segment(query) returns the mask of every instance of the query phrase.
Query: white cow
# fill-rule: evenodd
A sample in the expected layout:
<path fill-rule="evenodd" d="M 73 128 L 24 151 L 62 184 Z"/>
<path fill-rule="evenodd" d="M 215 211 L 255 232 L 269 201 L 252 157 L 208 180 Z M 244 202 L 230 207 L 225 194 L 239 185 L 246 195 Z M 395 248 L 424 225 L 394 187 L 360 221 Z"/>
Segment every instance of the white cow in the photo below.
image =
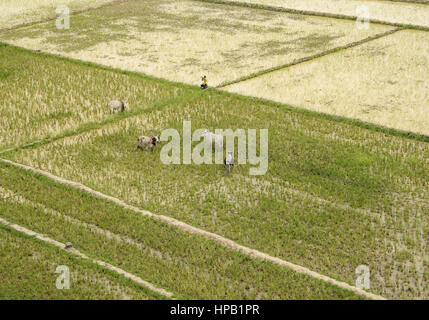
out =
<path fill-rule="evenodd" d="M 128 106 L 128 102 L 126 101 L 113 100 L 108 103 L 108 107 L 111 114 L 117 111 L 122 112 L 126 111 L 125 110 Z"/>

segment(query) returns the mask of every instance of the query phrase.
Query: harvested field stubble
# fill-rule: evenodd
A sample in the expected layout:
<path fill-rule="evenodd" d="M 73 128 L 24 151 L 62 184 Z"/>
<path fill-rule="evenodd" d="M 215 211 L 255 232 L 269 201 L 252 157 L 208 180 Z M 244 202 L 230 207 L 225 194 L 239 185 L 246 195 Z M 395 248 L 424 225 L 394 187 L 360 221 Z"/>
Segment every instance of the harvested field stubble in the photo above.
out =
<path fill-rule="evenodd" d="M 429 47 L 428 33 L 423 31 L 403 30 L 390 35 L 370 42 L 285 69 L 280 70 L 225 87 L 227 91 L 263 98 L 289 104 L 319 112 L 357 119 L 387 127 L 412 132 L 429 136 L 429 84 L 429 61 L 428 57 Z"/>
<path fill-rule="evenodd" d="M 185 0 L 174 1 L 164 0 L 131 1 L 125 3 L 104 8 L 73 16 L 73 27 L 68 30 L 59 30 L 50 22 L 3 33 L 0 38 L 10 43 L 33 49 L 41 48 L 45 51 L 128 70 L 137 71 L 171 80 L 195 84 L 199 84 L 201 74 L 207 75 L 209 86 L 216 86 L 223 82 L 234 80 L 255 72 L 280 65 L 377 34 L 392 29 L 388 26 L 372 25 L 371 30 L 358 30 L 353 22 L 317 17 L 313 17 L 247 8 L 226 6 Z"/>
<path fill-rule="evenodd" d="M 427 4 L 408 3 L 400 1 L 392 1 L 388 2 L 384 1 L 352 0 L 325 0 L 321 1 L 309 0 L 220 0 L 220 2 L 231 3 L 247 4 L 259 6 L 266 6 L 284 9 L 291 9 L 295 11 L 299 11 L 312 13 L 320 15 L 328 15 L 341 17 L 346 16 L 352 19 L 359 15 L 357 9 L 362 7 L 367 8 L 371 20 L 381 21 L 393 24 L 410 25 L 429 29 L 429 6 Z M 205 2 L 218 2 L 215 0 L 201 0 Z"/>
<path fill-rule="evenodd" d="M 113 2 L 117 2 L 110 0 L 0 0 L 0 29 L 11 28 L 24 24 L 35 22 L 45 19 L 53 18 L 57 16 L 56 9 L 60 6 L 66 6 L 72 11 L 93 8 Z"/>

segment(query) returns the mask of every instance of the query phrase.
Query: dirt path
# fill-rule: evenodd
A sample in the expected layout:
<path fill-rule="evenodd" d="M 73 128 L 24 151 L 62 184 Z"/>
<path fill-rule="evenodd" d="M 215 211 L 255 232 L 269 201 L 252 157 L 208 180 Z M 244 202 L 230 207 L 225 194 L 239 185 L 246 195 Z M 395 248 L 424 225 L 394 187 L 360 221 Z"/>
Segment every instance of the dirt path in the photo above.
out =
<path fill-rule="evenodd" d="M 384 297 L 371 293 L 341 281 L 339 281 L 306 268 L 256 250 L 241 245 L 231 240 L 218 235 L 192 226 L 173 218 L 152 213 L 127 204 L 123 201 L 118 199 L 101 193 L 79 183 L 64 179 L 56 176 L 48 172 L 4 159 L 0 159 L 3 162 L 34 173 L 39 174 L 59 183 L 84 191 L 99 198 L 108 200 L 122 207 L 156 219 L 190 233 L 199 235 L 216 242 L 228 248 L 242 253 L 251 257 L 271 262 L 281 266 L 287 267 L 298 273 L 304 274 L 319 280 L 330 283 L 344 289 L 349 290 L 357 294 L 370 299 L 381 300 L 385 300 Z"/>
<path fill-rule="evenodd" d="M 84 254 L 77 250 L 73 248 L 65 249 L 65 244 L 62 243 L 38 233 L 15 224 L 13 224 L 2 218 L 0 218 L 0 223 L 9 227 L 17 231 L 36 238 L 40 240 L 53 245 L 63 250 L 71 253 L 83 259 L 89 260 L 98 265 L 122 275 L 126 278 L 131 280 L 157 293 L 169 298 L 173 297 L 173 293 L 167 291 L 163 289 L 159 288 L 135 275 L 127 272 L 121 269 L 103 261 L 90 258 Z"/>

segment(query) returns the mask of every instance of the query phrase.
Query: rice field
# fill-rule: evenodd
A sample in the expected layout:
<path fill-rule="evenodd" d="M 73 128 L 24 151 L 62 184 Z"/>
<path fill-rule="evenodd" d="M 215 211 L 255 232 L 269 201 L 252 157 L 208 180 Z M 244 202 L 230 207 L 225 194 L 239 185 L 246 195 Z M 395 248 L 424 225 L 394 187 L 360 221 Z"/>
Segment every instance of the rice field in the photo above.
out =
<path fill-rule="evenodd" d="M 362 299 L 373 294 L 392 299 L 427 299 L 429 295 L 429 180 L 428 59 L 429 1 L 327 0 L 322 1 L 268 0 L 149 0 L 105 1 L 70 0 L 60 2 L 71 7 L 71 29 L 57 30 L 54 22 L 57 0 L 0 2 L 0 90 L 0 157 L 47 172 L 35 173 L 0 160 L 0 299 L 164 299 L 168 297 L 149 289 L 152 285 L 180 299 Z M 182 138 L 184 121 L 190 121 L 193 131 L 199 129 L 268 129 L 268 165 L 266 174 L 255 176 L 248 173 L 259 164 L 236 164 L 228 175 L 223 164 L 163 164 L 167 142 L 161 141 L 152 152 L 137 149 L 137 136 L 161 135 L 164 129 L 176 129 Z M 72 242 L 83 258 L 6 226 L 5 220 L 61 243 Z M 369 29 L 358 29 L 353 17 L 361 4 L 369 7 L 372 18 L 384 23 L 371 23 Z M 67 265 L 71 272 L 71 290 L 59 290 L 55 286 L 58 265 Z M 357 268 L 367 266 L 370 271 L 370 294 L 356 292 Z M 110 114 L 106 103 L 112 100 L 129 101 L 129 108 L 122 113 Z M 208 75 L 209 90 L 198 89 L 202 74 Z M 128 273 L 128 278 L 113 271 L 115 267 Z M 96 191 L 84 191 L 80 183 Z M 280 7 L 261 9 L 258 5 Z"/>
<path fill-rule="evenodd" d="M 29 237 L 0 225 L 0 279 L 0 300 L 32 300 L 37 299 L 73 300 L 85 298 L 89 300 L 108 299 L 137 299 L 141 300 L 154 299 L 162 299 L 162 297 L 154 294 L 130 282 L 108 273 L 103 270 L 74 257 L 54 247 L 48 246 Z M 70 271 L 70 281 L 71 285 L 69 289 L 57 289 L 56 284 L 57 278 L 61 275 L 56 272 L 58 266 L 67 266 Z M 0 207 L 4 208 L 2 201 L 0 201 Z"/>
<path fill-rule="evenodd" d="M 42 177 L 2 164 L 0 164 L 0 207 L 3 217 L 9 221 L 31 229 L 63 242 L 72 241 L 73 247 L 90 256 L 123 268 L 154 284 L 177 293 L 177 297 L 184 299 L 312 299 L 316 298 L 335 299 L 360 299 L 355 294 L 306 276 L 296 274 L 291 270 L 248 258 L 211 242 L 181 231 L 134 212 L 52 182 Z M 68 266 L 74 277 L 85 276 L 79 268 L 63 259 L 61 263 Z M 51 267 L 43 269 L 44 274 L 56 267 L 57 260 L 48 255 L 45 263 Z M 96 293 L 104 290 L 102 286 L 96 287 L 91 280 L 86 285 L 92 289 L 94 298 L 99 298 Z M 26 268 L 19 270 L 27 280 L 35 271 Z M 112 295 L 107 298 L 132 297 L 132 291 L 127 293 L 124 287 L 122 296 Z M 79 282 L 79 278 L 71 279 L 71 289 Z M 0 267 L 6 270 L 8 266 L 4 261 Z M 43 294 L 34 287 L 33 294 Z M 9 262 L 16 264 L 18 256 Z M 9 281 L 18 281 L 13 275 Z M 55 287 L 55 282 L 46 281 Z M 6 287 L 10 288 L 12 284 L 7 282 Z M 32 286 L 31 282 L 24 285 Z M 45 190 L 41 194 L 38 190 Z"/>
<path fill-rule="evenodd" d="M 78 10 L 93 8 L 113 2 L 112 0 L 30 0 L 0 0 L 0 29 L 9 29 L 21 25 L 35 22 L 46 19 L 53 18 L 57 16 L 56 10 L 60 5 L 68 7 L 72 12 Z"/>
<path fill-rule="evenodd" d="M 356 47 L 341 51 L 304 63 L 270 73 L 225 87 L 226 91 L 255 96 L 312 110 L 365 121 L 400 130 L 416 132 L 425 135 L 429 135 L 428 103 L 429 99 L 429 62 L 428 58 L 429 48 L 429 40 L 425 31 L 403 30 L 389 36 L 374 40 Z"/>
<path fill-rule="evenodd" d="M 427 30 L 429 27 L 429 9 L 428 2 L 422 3 L 414 3 L 410 1 L 358 0 L 325 0 L 321 1 L 307 0 L 223 0 L 223 2 L 239 3 L 255 5 L 262 5 L 274 7 L 315 13 L 319 15 L 344 16 L 354 18 L 358 16 L 360 12 L 366 12 L 357 8 L 367 7 L 370 19 L 394 24 L 399 24 L 409 26 L 421 27 Z M 211 0 L 203 0 L 201 1 L 212 2 Z"/>
<path fill-rule="evenodd" d="M 233 7 L 187 0 L 172 1 L 168 0 L 158 0 L 130 1 L 72 16 L 70 30 L 57 30 L 54 21 L 2 33 L 0 39 L 19 46 L 67 56 L 127 70 L 135 71 L 175 81 L 198 85 L 202 74 L 207 75 L 210 87 L 256 72 L 366 38 L 393 29 L 388 26 L 374 25 L 368 30 L 358 30 L 352 21 L 305 16 L 246 8 Z"/>
<path fill-rule="evenodd" d="M 353 284 L 356 266 L 367 263 L 373 271 L 371 280 L 373 292 L 392 298 L 423 297 L 428 294 L 428 273 L 418 273 L 427 267 L 429 261 L 425 241 L 428 235 L 427 213 L 429 206 L 428 184 L 429 178 L 428 166 L 429 148 L 427 143 L 387 135 L 311 115 L 302 114 L 283 108 L 275 108 L 251 100 L 223 94 L 207 92 L 203 97 L 119 121 L 91 131 L 71 136 L 36 148 L 20 150 L 7 156 L 15 161 L 48 171 L 59 176 L 78 182 L 152 212 L 173 217 L 192 225 L 221 235 L 245 245 Z M 160 160 L 160 147 L 153 153 L 136 150 L 136 136 L 143 134 L 157 133 L 166 128 L 176 128 L 181 132 L 183 118 L 191 121 L 193 129 L 202 128 L 244 128 L 269 128 L 269 170 L 264 176 L 249 176 L 249 164 L 238 166 L 230 176 L 225 176 L 222 165 L 164 165 Z M 407 287 L 411 278 L 421 284 L 408 290 L 395 288 L 395 280 Z M 387 250 L 385 246 L 394 246 L 394 251 Z"/>
<path fill-rule="evenodd" d="M 14 147 L 63 134 L 68 131 L 114 120 L 161 104 L 169 100 L 182 96 L 185 92 L 183 87 L 179 86 L 174 87 L 152 79 L 118 73 L 41 55 L 34 54 L 8 46 L 0 45 L 0 151 L 7 148 Z M 125 113 L 110 115 L 106 104 L 111 100 L 128 100 L 130 106 Z"/>

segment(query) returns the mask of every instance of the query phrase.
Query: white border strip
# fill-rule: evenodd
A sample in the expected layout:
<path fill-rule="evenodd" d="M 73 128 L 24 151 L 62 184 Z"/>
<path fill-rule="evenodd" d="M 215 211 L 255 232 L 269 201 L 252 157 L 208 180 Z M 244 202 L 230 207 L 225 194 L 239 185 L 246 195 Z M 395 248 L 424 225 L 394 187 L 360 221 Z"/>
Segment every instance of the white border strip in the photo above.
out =
<path fill-rule="evenodd" d="M 318 273 L 309 269 L 267 254 L 241 245 L 231 240 L 211 232 L 206 231 L 192 226 L 173 218 L 157 214 L 129 205 L 123 201 L 96 191 L 82 184 L 58 177 L 48 172 L 8 160 L 0 158 L 1 161 L 22 169 L 30 171 L 44 176 L 52 180 L 86 192 L 96 197 L 110 201 L 122 207 L 156 219 L 190 233 L 200 235 L 207 239 L 212 240 L 234 251 L 238 251 L 251 257 L 271 262 L 275 264 L 289 268 L 298 273 L 304 274 L 319 280 L 327 282 L 370 299 L 381 300 L 387 300 L 383 297 L 366 291 L 351 285 L 345 282 L 340 281 Z"/>
<path fill-rule="evenodd" d="M 173 297 L 173 293 L 167 291 L 163 289 L 159 288 L 135 275 L 134 275 L 103 261 L 90 258 L 84 254 L 77 250 L 73 248 L 66 249 L 64 244 L 55 240 L 21 226 L 11 223 L 4 219 L 0 217 L 0 223 L 9 227 L 19 232 L 27 235 L 32 236 L 40 240 L 53 245 L 67 252 L 69 252 L 83 259 L 86 259 L 105 268 L 124 276 L 124 277 L 133 281 L 153 291 L 169 298 Z"/>

